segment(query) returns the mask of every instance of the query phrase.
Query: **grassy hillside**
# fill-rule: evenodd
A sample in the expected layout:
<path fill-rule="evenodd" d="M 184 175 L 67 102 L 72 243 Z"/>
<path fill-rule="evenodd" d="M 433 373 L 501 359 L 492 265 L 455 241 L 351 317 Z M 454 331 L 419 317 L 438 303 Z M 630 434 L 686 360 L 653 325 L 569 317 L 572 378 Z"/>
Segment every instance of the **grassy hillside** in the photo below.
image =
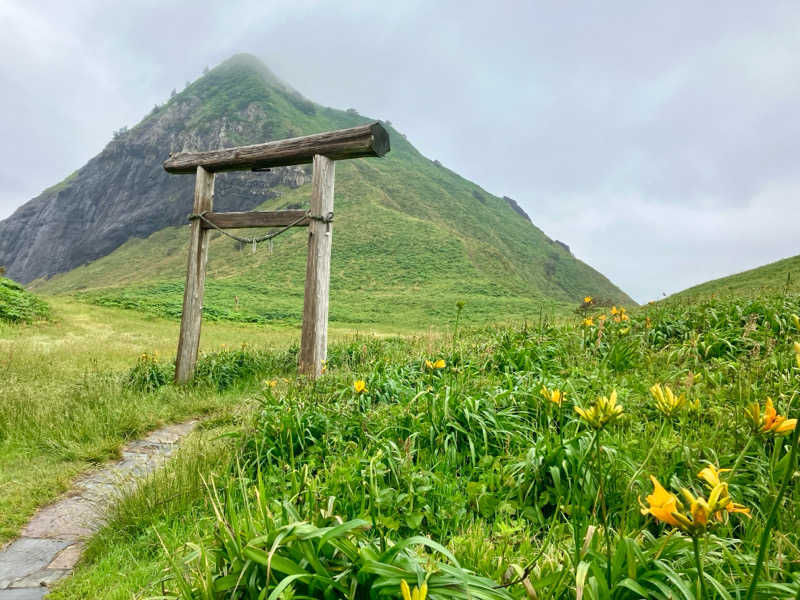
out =
<path fill-rule="evenodd" d="M 389 126 L 392 150 L 386 157 L 337 163 L 332 279 L 331 321 L 346 324 L 401 323 L 420 328 L 453 313 L 456 301 L 464 301 L 469 315 L 477 321 L 502 321 L 535 317 L 540 311 L 579 303 L 585 295 L 631 306 L 633 301 L 598 272 L 575 258 L 514 210 L 507 201 L 490 194 L 441 165 L 422 156 L 403 136 Z M 238 56 L 210 72 L 159 110 L 168 111 L 172 103 L 200 102 L 185 125 L 202 129 L 206 120 L 225 115 L 230 140 L 238 144 L 347 127 L 369 120 L 354 113 L 317 106 L 279 82 L 254 59 Z M 226 238 L 215 239 L 210 249 L 207 317 L 247 321 L 297 321 L 301 313 L 306 239 L 304 231 L 295 231 L 277 240 L 271 255 L 265 245 L 255 253 Z M 35 282 L 34 287 L 52 293 L 77 292 L 94 302 L 132 307 L 167 316 L 179 315 L 187 248 L 187 229 L 167 228 L 143 240 L 133 238 L 109 256 L 49 280 Z M 265 201 L 263 210 L 308 205 L 309 184 Z M 242 176 L 224 173 L 217 179 L 216 198 L 224 197 L 227 178 Z M 147 127 L 158 118 L 158 110 L 137 127 Z M 190 213 L 191 197 L 182 200 Z"/>
<path fill-rule="evenodd" d="M 671 296 L 670 300 L 691 302 L 695 300 L 712 296 L 753 296 L 778 292 L 787 293 L 797 293 L 800 289 L 800 256 L 795 256 L 778 261 L 733 275 L 709 281 L 687 289 Z"/>

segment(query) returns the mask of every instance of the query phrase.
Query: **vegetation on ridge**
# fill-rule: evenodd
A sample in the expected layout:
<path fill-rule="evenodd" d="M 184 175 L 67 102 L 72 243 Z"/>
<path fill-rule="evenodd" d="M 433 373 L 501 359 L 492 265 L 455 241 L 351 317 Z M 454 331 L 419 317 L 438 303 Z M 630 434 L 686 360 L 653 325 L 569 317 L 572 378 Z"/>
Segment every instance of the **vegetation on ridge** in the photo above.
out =
<path fill-rule="evenodd" d="M 670 297 L 669 301 L 686 301 L 691 302 L 714 295 L 719 296 L 739 297 L 746 296 L 760 296 L 775 293 L 798 293 L 800 289 L 800 255 L 781 260 L 736 274 L 702 283 L 687 289 Z"/>

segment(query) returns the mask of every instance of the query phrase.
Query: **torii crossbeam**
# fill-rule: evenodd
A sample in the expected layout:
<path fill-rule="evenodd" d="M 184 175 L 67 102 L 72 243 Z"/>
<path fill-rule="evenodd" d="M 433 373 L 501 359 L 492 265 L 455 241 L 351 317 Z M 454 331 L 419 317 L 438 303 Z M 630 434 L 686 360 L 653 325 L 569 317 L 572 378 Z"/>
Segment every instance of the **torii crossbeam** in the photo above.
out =
<path fill-rule="evenodd" d="M 170 156 L 162 165 L 167 172 L 179 174 L 196 174 L 189 257 L 175 372 L 175 383 L 184 383 L 192 378 L 198 354 L 210 228 L 227 229 L 241 228 L 309 226 L 309 239 L 300 354 L 298 361 L 298 372 L 313 378 L 320 376 L 327 349 L 327 331 L 334 194 L 334 161 L 362 157 L 381 157 L 390 150 L 389 135 L 381 124 L 376 122 L 353 128 L 247 146 L 204 152 L 181 153 Z M 312 192 L 309 211 L 295 210 L 256 212 L 213 213 L 214 178 L 216 173 L 235 170 L 263 170 L 274 167 L 313 163 Z"/>

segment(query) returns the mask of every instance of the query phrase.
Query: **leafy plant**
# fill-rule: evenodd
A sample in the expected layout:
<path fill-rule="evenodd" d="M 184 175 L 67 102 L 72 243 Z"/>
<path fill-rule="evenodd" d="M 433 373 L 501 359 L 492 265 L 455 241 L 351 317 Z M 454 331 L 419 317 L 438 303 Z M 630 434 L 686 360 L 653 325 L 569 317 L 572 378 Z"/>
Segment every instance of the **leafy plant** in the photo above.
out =
<path fill-rule="evenodd" d="M 42 320 L 48 318 L 50 310 L 46 302 L 26 290 L 13 280 L 0 276 L 0 321 L 5 321 L 13 323 L 29 323 L 36 320 Z"/>
<path fill-rule="evenodd" d="M 170 382 L 172 377 L 172 370 L 165 365 L 158 362 L 158 355 L 149 353 L 142 353 L 135 365 L 129 371 L 126 376 L 126 384 L 133 389 L 143 392 L 152 392 Z"/>
<path fill-rule="evenodd" d="M 179 557 L 170 557 L 172 580 L 166 584 L 165 596 L 189 600 L 204 598 L 236 598 L 257 600 L 283 598 L 337 598 L 348 599 L 399 598 L 403 581 L 427 586 L 429 596 L 434 599 L 510 600 L 510 594 L 490 580 L 463 569 L 450 551 L 428 538 L 417 536 L 395 541 L 370 537 L 370 523 L 360 519 L 346 521 L 329 514 L 318 525 L 302 519 L 293 507 L 287 504 L 270 506 L 268 489 L 260 482 L 250 491 L 241 478 L 237 489 L 228 488 L 223 495 L 211 483 L 209 493 L 216 520 L 214 537 L 202 542 L 188 544 L 186 553 Z"/>
<path fill-rule="evenodd" d="M 218 351 L 202 354 L 197 361 L 194 379 L 195 385 L 210 385 L 220 391 L 226 390 L 237 384 L 271 373 L 283 373 L 295 364 L 297 349 L 292 347 L 281 353 L 274 353 L 248 350 L 245 345 L 237 349 L 232 349 L 225 347 Z"/>

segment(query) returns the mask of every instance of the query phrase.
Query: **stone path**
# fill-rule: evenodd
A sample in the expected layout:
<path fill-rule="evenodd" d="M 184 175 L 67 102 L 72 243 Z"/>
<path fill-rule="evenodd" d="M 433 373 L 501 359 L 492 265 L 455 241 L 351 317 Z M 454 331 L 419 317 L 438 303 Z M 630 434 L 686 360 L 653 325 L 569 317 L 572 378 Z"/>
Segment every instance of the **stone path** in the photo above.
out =
<path fill-rule="evenodd" d="M 0 550 L 0 600 L 29 600 L 43 598 L 50 584 L 70 574 L 81 555 L 85 539 L 98 530 L 110 505 L 122 494 L 133 487 L 136 482 L 165 462 L 180 442 L 196 425 L 198 421 L 193 420 L 184 423 L 168 426 L 153 432 L 143 439 L 129 443 L 123 448 L 122 459 L 99 470 L 88 473 L 78 478 L 70 491 L 54 503 L 39 510 L 21 532 L 21 536 Z"/>

